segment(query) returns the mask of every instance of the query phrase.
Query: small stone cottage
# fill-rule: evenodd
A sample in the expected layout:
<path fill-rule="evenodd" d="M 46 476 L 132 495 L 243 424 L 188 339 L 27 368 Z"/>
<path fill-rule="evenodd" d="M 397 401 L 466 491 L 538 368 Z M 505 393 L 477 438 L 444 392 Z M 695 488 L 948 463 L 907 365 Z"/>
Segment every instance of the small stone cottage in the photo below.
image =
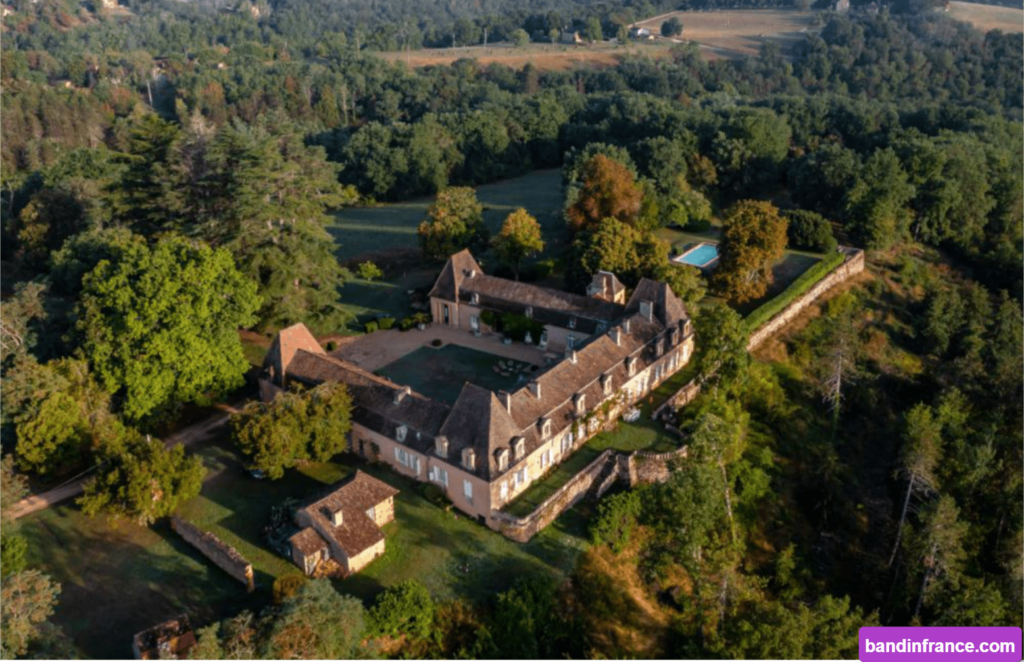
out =
<path fill-rule="evenodd" d="M 357 572 L 385 552 L 385 537 L 380 527 L 394 519 L 394 497 L 399 490 L 361 471 L 357 472 L 328 494 L 296 512 L 295 522 L 302 529 L 290 538 L 292 559 L 307 575 L 311 575 L 322 562 L 332 558 L 347 575 Z"/>

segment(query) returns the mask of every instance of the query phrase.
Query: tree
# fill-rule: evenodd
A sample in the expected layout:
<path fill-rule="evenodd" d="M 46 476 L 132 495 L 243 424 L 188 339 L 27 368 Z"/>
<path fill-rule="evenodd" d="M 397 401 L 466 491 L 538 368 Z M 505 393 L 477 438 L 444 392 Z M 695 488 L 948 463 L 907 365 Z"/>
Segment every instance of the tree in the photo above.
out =
<path fill-rule="evenodd" d="M 434 202 L 428 208 L 426 218 L 420 224 L 418 228 L 419 241 L 425 258 L 434 261 L 443 261 L 453 254 L 463 249 L 486 243 L 488 231 L 483 221 L 482 206 L 477 200 L 475 191 L 468 187 L 451 187 L 439 192 Z"/>
<path fill-rule="evenodd" d="M 357 273 L 359 278 L 370 281 L 383 279 L 384 273 L 373 261 L 366 261 L 358 264 Z"/>
<path fill-rule="evenodd" d="M 863 353 L 855 317 L 857 299 L 848 291 L 828 301 L 827 311 L 822 320 L 822 334 L 817 343 L 817 363 L 814 370 L 818 388 L 832 416 L 832 433 L 834 438 L 837 431 L 844 391 L 849 382 L 855 381 L 860 375 L 857 363 Z"/>
<path fill-rule="evenodd" d="M 724 221 L 722 239 L 718 248 L 720 257 L 719 264 L 712 277 L 712 283 L 717 291 L 730 300 L 741 303 L 762 297 L 773 280 L 772 267 L 777 260 L 782 257 L 786 243 L 786 223 L 772 203 L 748 200 L 739 202 L 730 212 Z"/>
<path fill-rule="evenodd" d="M 702 306 L 700 313 L 695 320 L 697 344 L 699 350 L 697 359 L 698 379 L 702 385 L 712 385 L 716 389 L 720 387 L 727 391 L 741 384 L 750 360 L 747 351 L 747 335 L 743 328 L 742 319 L 736 312 L 724 305 L 718 304 Z"/>
<path fill-rule="evenodd" d="M 27 570 L 3 577 L 0 583 L 0 622 L 4 635 L 0 644 L 0 652 L 5 659 L 24 655 L 28 650 L 29 646 L 40 634 L 47 620 L 53 613 L 61 588 L 59 584 L 53 581 L 45 574 L 36 570 Z"/>
<path fill-rule="evenodd" d="M 196 632 L 197 643 L 189 652 L 190 659 L 215 660 L 219 660 L 224 659 L 224 653 L 219 640 L 219 635 L 221 628 L 220 623 L 214 623 L 206 627 L 198 629 Z"/>
<path fill-rule="evenodd" d="M 513 212 L 506 218 L 498 235 L 493 238 L 491 242 L 499 258 L 512 267 L 517 281 L 519 278 L 519 273 L 522 260 L 543 251 L 545 246 L 542 236 L 541 228 L 537 220 L 524 209 L 520 208 Z"/>
<path fill-rule="evenodd" d="M 792 210 L 784 213 L 788 222 L 787 231 L 790 247 L 824 253 L 830 253 L 836 251 L 837 243 L 832 231 L 831 223 L 819 214 L 805 210 Z"/>
<path fill-rule="evenodd" d="M 602 154 L 597 154 L 584 163 L 581 175 L 582 185 L 575 200 L 567 210 L 567 217 L 571 228 L 575 232 L 594 227 L 608 217 L 631 225 L 637 218 L 641 208 L 642 192 L 633 175 L 625 165 Z"/>
<path fill-rule="evenodd" d="M 328 460 L 348 447 L 347 435 L 351 427 L 352 398 L 346 386 L 336 382 L 326 382 L 311 390 L 302 392 L 287 391 L 280 394 L 271 403 L 255 402 L 249 403 L 242 412 L 233 416 L 231 422 L 233 439 L 240 452 L 250 460 L 251 466 L 264 472 L 272 479 L 282 478 L 285 469 L 301 461 L 311 460 L 321 462 Z"/>
<path fill-rule="evenodd" d="M 179 135 L 178 127 L 152 113 L 145 113 L 135 119 L 130 133 L 125 168 L 119 180 L 113 182 L 106 192 L 115 222 L 140 234 L 150 235 L 167 228 L 170 220 L 164 197 L 164 183 L 166 179 L 164 168 L 170 149 Z"/>
<path fill-rule="evenodd" d="M 0 462 L 0 524 L 7 525 L 10 508 L 27 495 L 29 491 L 27 479 L 15 471 L 14 458 L 11 454 L 5 454 Z"/>
<path fill-rule="evenodd" d="M 397 637 L 404 634 L 414 639 L 423 639 L 430 636 L 433 627 L 435 604 L 428 590 L 417 580 L 407 580 L 388 588 L 378 596 L 368 614 L 368 632 L 373 636 L 382 636 Z"/>
<path fill-rule="evenodd" d="M 207 403 L 241 385 L 248 365 L 236 330 L 253 325 L 259 302 L 255 284 L 239 274 L 228 251 L 173 237 L 160 240 L 152 249 L 134 243 L 117 262 L 102 261 L 84 277 L 78 328 L 83 337 L 83 351 L 103 387 L 124 397 L 124 415 L 136 421 L 172 404 L 186 402 Z"/>
<path fill-rule="evenodd" d="M 608 544 L 614 553 L 620 554 L 629 543 L 632 536 L 639 524 L 639 520 L 642 510 L 642 490 L 637 488 L 602 499 L 599 503 L 597 517 L 591 522 L 590 531 L 591 539 L 594 545 Z"/>
<path fill-rule="evenodd" d="M 683 25 L 678 17 L 674 16 L 662 23 L 660 31 L 662 36 L 667 38 L 681 35 L 683 31 Z"/>
<path fill-rule="evenodd" d="M 877 150 L 866 160 L 860 177 L 846 195 L 845 214 L 849 228 L 858 239 L 869 249 L 883 250 L 902 240 L 906 234 L 911 220 L 911 213 L 907 206 L 916 192 L 894 151 L 887 148 Z"/>
<path fill-rule="evenodd" d="M 936 471 L 942 456 L 942 422 L 935 417 L 931 408 L 922 404 L 917 404 L 906 415 L 904 442 L 900 459 L 899 473 L 907 479 L 907 487 L 903 502 L 896 540 L 889 562 L 891 566 L 899 549 L 911 496 L 931 494 L 938 486 Z"/>
<path fill-rule="evenodd" d="M 356 598 L 337 592 L 328 579 L 317 579 L 309 582 L 294 596 L 286 600 L 270 631 L 268 645 L 270 657 L 285 659 L 347 659 L 358 658 L 360 645 L 364 630 L 364 609 L 362 603 Z"/>
<path fill-rule="evenodd" d="M 913 617 L 918 618 L 923 601 L 931 595 L 936 587 L 957 579 L 965 554 L 962 544 L 968 528 L 967 524 L 959 521 L 959 510 L 954 499 L 947 495 L 942 495 L 922 513 L 922 524 L 911 542 L 914 558 L 918 565 L 910 577 L 920 576 L 921 581 Z"/>
<path fill-rule="evenodd" d="M 104 513 L 112 519 L 124 518 L 145 525 L 173 514 L 180 505 L 199 494 L 205 472 L 201 459 L 196 456 L 186 456 L 184 446 L 179 443 L 167 449 L 161 441 L 139 435 L 127 442 L 121 450 L 106 457 L 96 476 L 85 483 L 83 496 L 78 499 L 84 513 L 92 517 Z"/>
<path fill-rule="evenodd" d="M 586 19 L 582 33 L 584 38 L 588 41 L 594 42 L 603 40 L 603 33 L 600 20 L 595 16 L 591 16 Z"/>
<path fill-rule="evenodd" d="M 510 36 L 511 40 L 516 47 L 524 47 L 529 43 L 530 39 L 528 33 L 520 28 L 513 31 Z"/>

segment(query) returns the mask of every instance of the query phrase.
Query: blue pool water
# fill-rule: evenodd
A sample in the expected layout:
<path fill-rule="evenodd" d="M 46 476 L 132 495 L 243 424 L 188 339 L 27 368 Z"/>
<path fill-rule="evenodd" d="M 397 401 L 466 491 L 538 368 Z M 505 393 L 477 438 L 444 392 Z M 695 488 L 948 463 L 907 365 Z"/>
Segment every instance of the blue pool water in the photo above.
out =
<path fill-rule="evenodd" d="M 717 247 L 713 244 L 705 243 L 690 251 L 676 258 L 676 261 L 686 264 L 700 267 L 706 265 L 718 257 Z"/>

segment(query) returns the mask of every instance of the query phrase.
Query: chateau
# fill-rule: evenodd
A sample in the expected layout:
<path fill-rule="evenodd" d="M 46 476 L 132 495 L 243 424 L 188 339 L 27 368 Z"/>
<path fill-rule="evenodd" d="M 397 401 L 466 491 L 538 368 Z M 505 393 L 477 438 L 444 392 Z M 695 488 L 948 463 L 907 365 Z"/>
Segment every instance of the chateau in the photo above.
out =
<path fill-rule="evenodd" d="M 491 335 L 494 331 L 484 320 L 498 313 L 525 316 L 544 328 L 535 343 L 560 357 L 514 390 L 494 392 L 467 382 L 451 407 L 325 352 L 301 323 L 281 331 L 270 348 L 260 381 L 262 398 L 270 400 L 291 382 L 312 386 L 331 380 L 346 383 L 354 398 L 351 450 L 368 459 L 384 462 L 401 474 L 436 484 L 459 509 L 497 530 L 496 513 L 586 442 L 593 435 L 687 363 L 693 352 L 693 329 L 683 304 L 667 285 L 644 278 L 626 301 L 624 286 L 611 273 L 599 272 L 583 296 L 485 275 L 468 250 L 450 257 L 429 295 L 433 324 L 463 331 L 469 336 Z"/>

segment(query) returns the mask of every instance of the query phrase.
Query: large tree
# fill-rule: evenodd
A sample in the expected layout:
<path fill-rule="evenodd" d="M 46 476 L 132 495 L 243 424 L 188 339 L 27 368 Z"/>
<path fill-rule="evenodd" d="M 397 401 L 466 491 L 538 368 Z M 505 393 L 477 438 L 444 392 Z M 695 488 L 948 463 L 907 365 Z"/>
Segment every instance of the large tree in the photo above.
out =
<path fill-rule="evenodd" d="M 61 587 L 46 575 L 36 570 L 27 570 L 4 577 L 0 586 L 0 625 L 2 625 L 3 635 L 0 645 L 0 652 L 5 659 L 22 656 L 27 652 L 31 643 L 39 637 L 48 619 L 53 613 Z"/>
<path fill-rule="evenodd" d="M 460 250 L 486 243 L 488 233 L 483 221 L 483 207 L 477 200 L 475 191 L 468 187 L 450 187 L 439 192 L 434 202 L 428 207 L 426 218 L 419 224 L 418 231 L 419 241 L 425 258 L 429 260 L 442 261 Z"/>
<path fill-rule="evenodd" d="M 186 402 L 204 403 L 241 385 L 248 365 L 236 330 L 253 325 L 259 302 L 255 285 L 235 268 L 230 252 L 172 236 L 160 241 L 152 248 L 135 243 L 117 262 L 102 261 L 84 277 L 78 328 L 83 338 L 82 350 L 104 388 L 124 398 L 123 412 L 129 419 L 141 419 L 168 405 Z"/>
<path fill-rule="evenodd" d="M 712 278 L 712 284 L 719 293 L 730 300 L 741 303 L 763 296 L 773 281 L 772 266 L 782 256 L 786 245 L 786 220 L 780 216 L 777 208 L 769 202 L 746 200 L 737 203 L 725 219 L 722 240 L 719 246 L 720 260 Z"/>
<path fill-rule="evenodd" d="M 232 418 L 232 429 L 235 442 L 241 453 L 247 458 L 253 468 L 263 471 L 273 480 L 282 477 L 285 469 L 305 460 L 326 461 L 347 448 L 347 435 L 351 426 L 352 399 L 345 384 L 327 382 L 311 390 L 299 392 L 287 391 L 280 394 L 271 403 L 253 402 Z"/>
<path fill-rule="evenodd" d="M 297 594 L 284 602 L 269 635 L 269 657 L 284 659 L 348 659 L 360 657 L 360 643 L 365 625 L 365 611 L 361 601 L 351 596 L 339 593 L 328 579 L 317 579 L 304 585 Z"/>
<path fill-rule="evenodd" d="M 86 482 L 83 495 L 78 501 L 84 513 L 91 516 L 106 514 L 112 519 L 125 518 L 141 524 L 148 524 L 158 519 L 172 515 L 180 505 L 199 494 L 205 472 L 201 459 L 196 456 L 186 456 L 184 446 L 179 444 L 167 449 L 160 440 L 137 435 L 116 452 L 109 453 L 95 477 Z"/>
<path fill-rule="evenodd" d="M 574 200 L 567 210 L 567 216 L 570 226 L 574 232 L 595 227 L 606 218 L 613 218 L 628 224 L 634 223 L 640 213 L 642 197 L 642 191 L 630 169 L 621 163 L 602 154 L 597 154 L 583 164 L 580 179 L 582 184 Z"/>
<path fill-rule="evenodd" d="M 866 247 L 872 249 L 886 249 L 905 238 L 913 215 L 907 205 L 914 198 L 915 190 L 894 151 L 888 148 L 875 151 L 866 161 L 859 178 L 847 192 L 845 206 L 847 225 L 857 239 Z"/>
<path fill-rule="evenodd" d="M 511 266 L 517 281 L 522 260 L 543 251 L 545 244 L 543 240 L 540 226 L 536 219 L 523 208 L 519 208 L 510 214 L 505 220 L 499 233 L 492 240 L 492 244 L 499 258 Z"/>

